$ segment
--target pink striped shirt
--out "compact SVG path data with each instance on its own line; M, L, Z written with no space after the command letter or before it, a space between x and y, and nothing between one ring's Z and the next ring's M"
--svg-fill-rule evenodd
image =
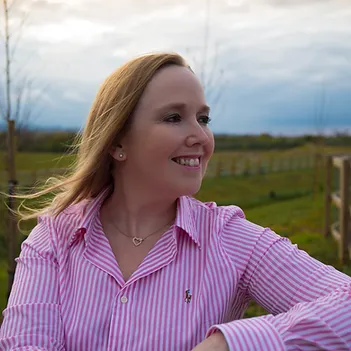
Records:
M333 268L322 264L267 228L263 228L246 220L241 209L235 206L218 206L214 203L204 203L187 196L179 198L176 222L160 239L128 281L124 281L99 219L99 210L106 193L102 192L95 200L72 206L55 219L48 217L42 218L23 244L17 267L14 285L8 305L3 313L4 319L0 334L0 350L74 350L78 351L117 350L179 350L189 351L204 339L218 329L223 332L230 350L351 350L351 279ZM267 315L248 319L241 319L250 299L254 299L271 313Z

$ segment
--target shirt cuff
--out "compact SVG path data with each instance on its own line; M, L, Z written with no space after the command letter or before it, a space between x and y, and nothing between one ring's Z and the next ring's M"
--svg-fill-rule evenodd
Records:
M206 338L208 337L217 331L221 331L223 334L229 347L229 351L235 351L239 350L244 351L255 351L259 350L272 351L286 351L285 345L277 331L269 322L261 317L256 317L252 318L244 319L222 324L212 325L206 334Z

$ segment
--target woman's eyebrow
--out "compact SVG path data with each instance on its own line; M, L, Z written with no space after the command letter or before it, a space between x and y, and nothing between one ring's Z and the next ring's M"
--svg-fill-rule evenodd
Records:
M179 102L181 103L172 103L164 105L156 109L159 111L163 111L171 109L184 110L186 109L186 105L187 104ZM210 111L210 107L207 105L203 105L199 108L199 112L204 112L209 113Z
M211 110L209 106L207 105L203 105L201 109L199 110L202 111L203 111L209 114Z

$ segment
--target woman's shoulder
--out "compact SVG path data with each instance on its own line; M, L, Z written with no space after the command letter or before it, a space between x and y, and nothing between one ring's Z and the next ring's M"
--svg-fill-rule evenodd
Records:
M39 223L43 222L50 223L55 225L60 223L62 222L67 223L72 219L81 217L85 213L87 206L89 202L90 201L84 200L77 203L70 205L59 213L60 214L55 214L50 211L50 209L44 214L37 218Z
M214 201L202 201L193 197L187 197L187 201L188 201L191 208L196 212L203 212L204 215L210 215L223 220L224 221L228 221L232 219L237 218L245 219L245 214L243 210L238 206L234 204L219 204Z
M222 236L226 237L228 236L232 238L235 236L245 236L246 238L259 237L265 229L261 226L248 220L242 208L233 204L219 204L214 201L205 202L192 197L188 197L190 207L194 209L194 215L202 218L208 216L211 218L210 222L215 222L217 228L216 232Z
M57 215L47 213L43 215L38 218L38 225L45 226L48 233L54 240L69 240L80 227L81 222L85 218L90 201L84 200L69 206Z

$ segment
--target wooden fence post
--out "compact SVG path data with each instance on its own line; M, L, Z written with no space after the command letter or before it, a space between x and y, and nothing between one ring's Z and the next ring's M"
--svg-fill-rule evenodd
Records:
M325 237L329 236L330 232L331 218L331 205L332 179L332 158L331 156L327 156L326 165L325 187L325 218L324 235Z
M221 160L218 156L216 163L216 177L220 177L221 175L221 170L222 166L221 164Z
M317 152L314 156L313 161L314 162L313 167L313 183L312 187L313 191L313 197L315 197L317 193L318 173L318 155Z
M247 157L245 160L245 167L244 174L248 176L251 174L251 162L250 158Z
M349 193L350 161L349 157L342 160L341 174L340 181L341 179L340 190L341 203L340 216L340 224L341 244L340 257L342 264L344 264L349 261L349 252L348 248L349 244L349 221L350 217L349 206Z
M268 162L268 164L267 173L272 172L270 173L274 173L274 161L272 156L270 156Z
M236 172L236 159L234 156L231 161L230 175L233 176L235 176Z

